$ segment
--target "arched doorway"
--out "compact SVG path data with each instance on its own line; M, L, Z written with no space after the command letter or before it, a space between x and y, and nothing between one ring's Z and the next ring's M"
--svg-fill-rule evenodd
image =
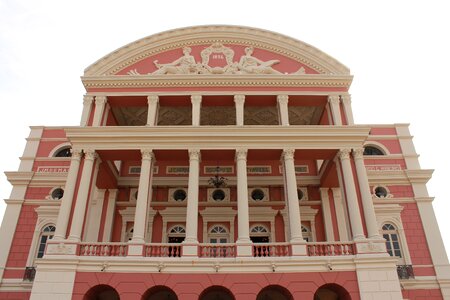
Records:
M235 298L231 292L226 288L221 286L213 286L204 290L201 294L199 298L199 300L235 300Z
M346 289L341 286L337 284L326 284L319 287L314 296L314 300L351 300L351 298L349 294Z
M83 300L118 300L120 299L119 295L116 290L112 287L108 285L97 285L88 290L88 291L83 298Z
M290 292L285 288L277 285L272 285L266 287L260 291L256 299L257 300L292 300L294 299Z
M144 294L141 299L144 300L178 300L177 296L173 290L165 286L156 286L147 290Z

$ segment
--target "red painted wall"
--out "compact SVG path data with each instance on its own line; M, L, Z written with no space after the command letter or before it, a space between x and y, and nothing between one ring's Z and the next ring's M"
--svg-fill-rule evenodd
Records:
M438 289L427 290L423 289L416 289L412 290L402 290L402 292L403 298L411 300L441 300L444 298L443 297L440 290Z
M30 297L31 292L0 292L0 299L4 299L4 300L8 299L13 300L28 300Z
M106 284L116 289L122 300L140 300L142 295L150 288L159 285L167 286L175 292L180 300L197 300L202 291L212 286L222 286L230 290L237 300L244 300L255 299L258 294L264 287L275 284L284 287L289 290L294 299L313 299L314 294L319 287L327 283L333 283L343 286L349 293L352 300L360 300L356 272L348 272L296 273L222 274L178 274L148 273L144 276L140 273L102 273L98 272L92 273L80 272L76 274L73 295L73 300L82 300L86 292L91 288L100 284Z

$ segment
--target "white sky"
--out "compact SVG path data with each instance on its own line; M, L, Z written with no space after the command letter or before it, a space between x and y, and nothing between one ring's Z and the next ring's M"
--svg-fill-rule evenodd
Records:
M87 66L116 49L135 40L163 31L181 27L210 24L225 24L251 26L278 32L306 42L327 53L349 67L355 77L351 89L355 123L411 123L411 130L422 168L436 169L428 186L430 195L436 197L434 205L447 250L450 249L450 219L447 214L450 207L449 171L450 165L447 137L449 106L450 41L449 36L450 22L448 1L405 1L401 0L359 1L234 1L104 1L0 0L0 125L3 142L0 151L0 199L8 199L11 188L2 171L17 170L30 125L79 125L84 89L79 78ZM5 204L0 200L0 220L4 214Z

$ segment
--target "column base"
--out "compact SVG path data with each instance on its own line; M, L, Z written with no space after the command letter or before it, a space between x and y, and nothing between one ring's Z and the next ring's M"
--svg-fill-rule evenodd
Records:
M198 241L184 241L182 244L182 256L185 257L198 257L199 247L198 248L199 244Z
M143 256L144 248L143 242L138 244L139 243L130 242L128 246L128 251L127 256Z
M387 255L386 245L386 241L383 239L378 239L371 239L355 240L355 243L357 255L358 254L380 253L384 254L383 253Z

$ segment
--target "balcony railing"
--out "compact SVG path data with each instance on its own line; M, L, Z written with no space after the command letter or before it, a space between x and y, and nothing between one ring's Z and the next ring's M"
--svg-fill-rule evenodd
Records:
M168 244L146 244L144 247L144 256L147 257L181 257L181 250L182 248L181 244L172 244L166 243Z
M79 248L78 255L81 256L127 256L128 250L128 244L124 243L80 243Z
M256 257L281 257L290 256L291 254L291 245L288 243L258 243L253 245L253 256Z
M199 257L221 257L225 258L230 257L236 257L236 245L234 244L200 244L199 251Z
M336 242L332 243L326 242L320 242L316 243L307 243L307 250L308 256L335 256L352 255L356 254L354 242Z

